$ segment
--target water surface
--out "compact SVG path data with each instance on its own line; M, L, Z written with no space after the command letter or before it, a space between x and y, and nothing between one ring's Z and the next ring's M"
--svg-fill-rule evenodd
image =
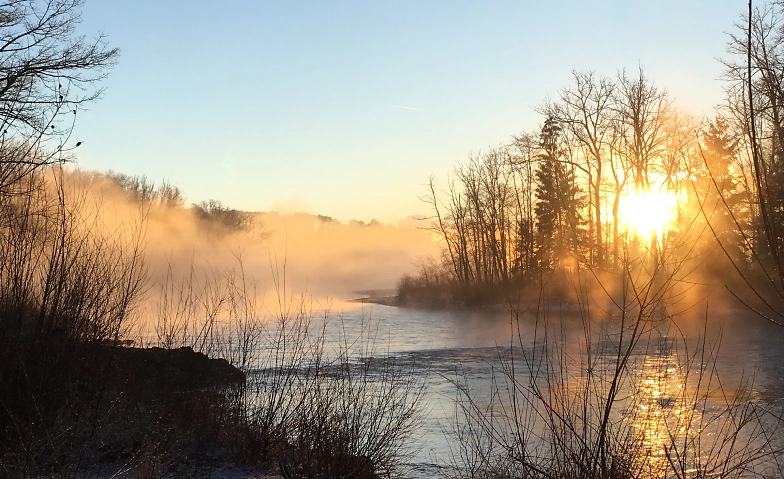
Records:
M371 327L376 339L375 348L379 356L387 355L398 367L411 369L426 382L426 415L417 434L415 445L417 451L410 464L412 477L434 477L441 468L450 466L455 444L446 440L455 420L456 383L468 384L479 402L488 397L503 365L503 358L533 350L535 336L542 337L542 323L531 314L515 314L501 308L484 311L448 311L402 308L373 304L338 303L333 309L332 338ZM670 415L683 386L695 391L700 387L706 391L706 401L697 408L700 414L721 410L729 397L742 386L751 389L746 398L777 412L784 394L784 329L741 311L703 311L691 318L678 318L676 327L662 323L649 330L634 350L634 373L640 389L637 393L647 395L636 407L657 409ZM549 327L558 333L560 343L571 358L580 358L585 344L584 324L574 311L556 309L548 314ZM595 333L590 339L597 363L613 367L615 355L615 337ZM647 412L636 419L635 427L651 430L646 436L652 449L659 450L663 441L658 414ZM684 358L691 358L691 365L710 367L710 388L704 378L698 385L698 374L683 369ZM613 320L608 320L606 326L596 327L595 331L613 331Z

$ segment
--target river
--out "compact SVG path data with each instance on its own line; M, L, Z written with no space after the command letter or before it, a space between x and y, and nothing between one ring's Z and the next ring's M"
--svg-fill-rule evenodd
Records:
M419 423L413 446L416 452L409 461L407 477L432 478L454 466L457 442L448 439L454 428L458 382L468 385L478 403L487 400L503 366L503 358L533 350L534 337L542 337L544 325L531 314L513 314L502 309L483 311L444 311L404 308L374 304L338 303L332 307L332 337L370 327L375 340L375 354L388 358L398 367L412 370L415 376L426 382L423 420ZM631 373L639 387L635 394L649 394L649 403L662 411L683 396L695 398L686 408L702 415L717 414L738 390L746 391L739 400L756 403L763 409L779 414L784 393L784 329L742 311L702 310L671 323L659 323L650 328L633 349ZM571 361L583 357L586 340L583 323L573 309L557 309L549 313L549 334L558 336L558 342ZM590 339L595 364L613 365L616 350L613 336L594 333ZM656 451L663 450L660 430L645 436ZM634 427L653 428L652 415L636 416ZM598 330L611 331L616 318L607 320ZM704 428L707 434L716 434L715 425ZM635 407L647 408L645 400L638 400ZM685 385L688 395L675 391ZM695 369L706 371L703 375L696 374ZM701 416L701 424L711 423ZM683 367L688 361L691 369Z

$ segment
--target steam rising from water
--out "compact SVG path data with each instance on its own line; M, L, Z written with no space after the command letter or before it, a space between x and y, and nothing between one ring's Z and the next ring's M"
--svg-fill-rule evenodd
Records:
M190 278L198 284L211 281L229 271L241 269L246 278L256 284L260 294L277 295L276 287L297 294L305 293L319 299L353 297L358 290L394 288L401 275L416 270L418 258L437 254L440 248L435 237L425 230L376 223L366 224L354 221L346 225L328 217L302 213L282 214L273 212L248 213L245 227L238 229L200 219L189 206L167 206L139 200L104 174L77 171L68 172L65 182L67 188L86 198L85 204L108 229L126 238L141 232L146 240L146 253L150 282L145 301L154 303L159 287L168 276L175 278Z

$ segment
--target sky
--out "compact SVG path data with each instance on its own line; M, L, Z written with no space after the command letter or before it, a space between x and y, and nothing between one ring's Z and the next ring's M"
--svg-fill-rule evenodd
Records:
M104 97L80 113L72 139L82 142L76 164L83 169L109 170L171 182L182 189L190 203L216 198L230 207L251 211L309 212L347 220L396 222L408 216L428 213L420 198L431 174L442 179L469 155L509 141L513 135L536 129L542 120L535 110L570 82L572 70L591 70L606 77L642 66L658 87L668 90L680 109L700 117L711 116L723 97L720 58L724 58L728 36L746 6L746 1L507 1L406 0L382 1L138 0L86 0L79 32L89 37L103 31L111 46L121 48L120 61L103 83Z

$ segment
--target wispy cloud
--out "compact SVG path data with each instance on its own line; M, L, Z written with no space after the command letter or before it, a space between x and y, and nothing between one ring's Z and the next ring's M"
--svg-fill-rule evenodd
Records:
M424 111L424 109L420 108L411 107L407 106L395 105L385 105L391 108L395 108L400 109L418 111Z

